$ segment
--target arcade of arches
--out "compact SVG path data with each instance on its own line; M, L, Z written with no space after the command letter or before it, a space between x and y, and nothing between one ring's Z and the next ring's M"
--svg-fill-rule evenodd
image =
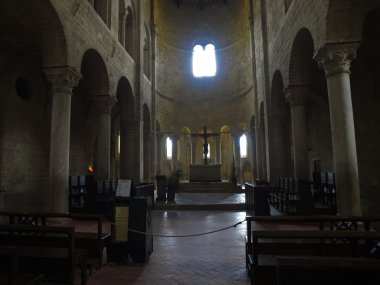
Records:
M96 179L130 178L134 181L153 181L156 175L167 174L176 169L183 170L185 181L189 176L189 165L203 163L203 130L207 127L210 156L209 164L221 164L222 180L229 180L234 172L241 183L264 179L275 185L281 175L310 180L314 170L335 172L338 212L342 214L380 213L380 80L380 0L312 0L298 1L270 0L209 1L200 8L193 5L178 5L178 1L128 0L32 0L1 0L0 8L0 209L68 211L68 176L85 174L92 165ZM216 75L211 77L193 77L192 54L194 45L211 42L215 47ZM247 139L247 153L245 157L240 156L240 137L244 134ZM172 157L168 158L166 152L167 137L172 140Z

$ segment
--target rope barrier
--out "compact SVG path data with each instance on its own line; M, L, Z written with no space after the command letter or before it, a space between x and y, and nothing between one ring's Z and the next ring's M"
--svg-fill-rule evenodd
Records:
M132 229L128 228L128 232L129 231L144 235L156 237L177 237L175 238L190 237L206 235L214 233L219 232L226 230L230 228L235 228L239 225L246 221L247 220L243 220L238 222L233 225L222 228L216 230L200 233L191 234L183 235L170 235L158 234L150 233L139 231ZM111 222L111 224L115 225L115 224Z

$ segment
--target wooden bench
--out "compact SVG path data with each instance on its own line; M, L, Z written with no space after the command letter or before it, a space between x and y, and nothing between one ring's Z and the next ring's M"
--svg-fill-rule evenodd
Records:
M359 230L369 231L374 224L380 223L380 215L356 216L347 216L325 215L312 215L308 216L246 216L247 225L246 246L245 251L247 270L248 268L248 255L252 253L252 223L255 222L257 226L254 228L266 229L270 228L276 230L280 230L285 228L289 229L290 228L297 230L303 230L307 229L312 230L348 230L355 231Z
M276 275L276 259L279 256L320 256L369 257L371 247L375 241L380 239L380 233L369 231L355 231L303 230L274 230L270 231L252 231L252 242L249 246L251 247L248 257L248 269L251 279L251 284L277 284Z
M75 246L78 248L82 248L87 250L87 255L86 264L91 276L93 266L96 269L101 268L103 256L103 249L108 246L111 241L111 233L103 233L103 221L105 220L104 215L97 214L55 213L24 212L23 212L0 211L0 217L7 219L6 223L13 224L44 225L53 224L52 219L67 219L64 224L61 220L59 226L71 226L73 225L72 221L79 220L96 224L96 230L91 232L86 232L76 229L74 234L75 242Z
M317 285L321 284L326 285L334 285L338 284L353 285L359 284L362 285L375 285L379 284L380 276L380 261L372 258L331 257L321 256L279 256L276 258L277 276L278 285L302 285L306 284L311 285Z
M40 274L36 274L20 273L18 269L18 247L10 246L0 246L0 284L19 285L35 285L40 284L44 277L44 275Z
M19 271L23 273L36 273L45 275L45 280L51 282L61 282L74 284L76 269L78 266L81 270L81 285L86 284L86 254L87 250L74 248L74 227L33 226L29 225L9 225L0 225L0 240L1 244L9 246L18 246L18 259Z

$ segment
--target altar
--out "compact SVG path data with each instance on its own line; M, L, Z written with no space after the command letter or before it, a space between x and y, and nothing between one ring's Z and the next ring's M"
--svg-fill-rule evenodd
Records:
M222 181L221 176L221 164L192 164L188 167L190 168L189 177L189 182L220 182Z

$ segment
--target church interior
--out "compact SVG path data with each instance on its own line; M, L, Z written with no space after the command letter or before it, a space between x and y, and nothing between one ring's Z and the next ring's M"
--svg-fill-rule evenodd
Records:
M46 225L46 218L58 227L83 215L94 215L93 220L98 219L98 242L108 248L95 251L100 261L89 263L90 250L81 257L71 253L78 268L67 273L69 284L283 284L304 284L306 273L290 283L289 267L297 269L294 260L278 259L276 280L264 281L252 248L256 237L250 233L266 229L257 216L287 217L269 224L267 228L279 230L284 219L292 230L301 219L309 223L334 220L363 234L355 237L322 233L332 238L373 240L372 256L360 261L371 277L373 267L380 272L380 247L380 154L380 56L380 0L53 0L0 0L0 264L24 244L22 236L58 235L54 226ZM147 214L155 232L167 231L174 235L182 216L189 229L204 232L249 218L231 234L233 244L226 255L233 260L217 270L208 263L218 264L225 249L228 235L224 233L211 250L212 237L180 247L179 241L144 238L143 244L153 243L144 266L108 266L105 258L124 250L117 239L133 239L133 232L120 234L125 216L130 225L139 220L140 207L145 207L144 222ZM181 200L211 200L222 195L244 202L239 206L214 206L210 213L206 206L181 207ZM206 255L196 262L181 259L179 273L175 274L161 264L173 267L178 253L167 258L165 248L190 253L206 246ZM86 208L78 212L92 184L96 192L87 203L97 203L102 189L102 209ZM128 198L117 200L118 182L128 181ZM18 274L9 269L7 274L21 276L26 267L21 248ZM170 184L174 184L177 198L169 199ZM20 235L18 244L10 243L12 232ZM21 284L44 284L44 273L40 279ZM75 229L86 227L81 221L69 224ZM142 201L132 202L133 195L148 196ZM334 268L342 265L330 259L324 262ZM318 268L317 261L307 259L313 269ZM74 188L79 190L80 200L74 200ZM348 262L355 268L361 268L355 259ZM85 270L93 267L97 269L90 277ZM38 232L28 226L42 223ZM197 192L218 192L224 193L205 195ZM99 215L106 216L106 222L99 222ZM296 231L306 230L297 224ZM126 275L120 280L113 276ZM0 268L0 282L4 272ZM337 253L329 247L326 251Z

